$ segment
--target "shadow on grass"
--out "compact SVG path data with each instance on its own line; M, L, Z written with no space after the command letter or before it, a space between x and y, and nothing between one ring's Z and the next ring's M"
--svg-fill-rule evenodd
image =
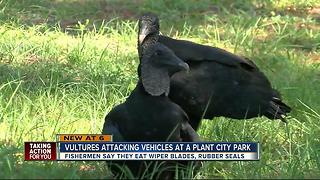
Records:
M218 1L203 0L203 1L187 1L182 0L172 1L162 1L152 0L154 1L138 0L129 1L123 0L97 0L93 1L77 0L68 1L66 0L45 0L41 1L35 0L22 1L18 0L5 0L0 2L3 7L0 13L0 20L8 23L15 22L19 25L31 26L44 23L52 26L59 24L62 30L77 25L78 21L84 22L87 18L92 22L98 25L104 20L109 21L113 19L136 21L141 14L145 12L152 12L158 14L160 18L165 20L169 24L174 24L176 29L182 32L185 22L189 23L196 27L205 23L206 17L217 16L222 20L231 15L245 15L248 17L252 17L260 15L265 16L272 16L276 14L284 15L288 14L292 16L304 16L309 13L306 11L294 11L290 9L285 9L275 10L274 4L270 1L252 1L246 0L234 1L230 0Z
M19 26L45 25L52 29L59 28L71 35L79 34L79 23L84 24L88 23L85 28L91 29L95 28L99 30L101 26L106 26L106 23L116 21L130 21L136 22L141 14L145 12L151 12L155 13L159 16L161 23L161 32L170 36L172 32L188 33L190 27L197 30L202 28L206 25L213 25L217 22L222 25L229 24L233 27L235 31L248 26L253 26L260 16L265 17L272 17L289 15L291 18L296 16L305 18L309 16L314 19L320 19L320 14L311 15L309 8L302 5L297 5L297 9L291 6L287 7L276 7L274 2L270 1L251 1L247 0L233 1L232 0L216 1L205 0L201 1L187 1L182 0L172 1L157 1L135 0L131 1L121 0L97 0L93 1L77 0L70 1L64 0L57 0L53 1L47 0L40 1L34 0L23 1L15 0L9 0L5 1L1 1L0 4L4 6L0 13L0 21L7 23L12 23ZM307 29L318 31L320 29L317 25L305 23L301 21L288 26L289 31L298 31L289 36L281 37L282 41L288 43L288 47L305 50L309 50L320 49L319 36L315 35L314 38L309 37ZM280 21L280 23L269 23L270 30L270 34L274 34L271 26L274 25L283 28L285 22ZM202 32L203 39L208 39L206 34ZM220 32L223 40L224 32Z

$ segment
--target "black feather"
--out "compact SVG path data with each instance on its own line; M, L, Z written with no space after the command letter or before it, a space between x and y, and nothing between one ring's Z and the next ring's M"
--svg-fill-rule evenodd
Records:
M268 79L251 60L236 55L219 48L207 46L188 41L174 39L165 36L159 35L159 24L158 19L149 14L143 19L153 19L153 22L140 20L139 24L143 25L143 28L150 28L143 32L149 32L149 38L154 40L158 38L158 41L171 49L181 59L188 63L190 68L190 73L180 72L171 77L170 89L171 88L169 96L171 100L181 106L188 115L193 128L197 129L202 118L212 119L213 117L223 116L236 119L247 119L264 115L271 119L283 119L284 116L291 111L291 108L282 102L280 96L272 87ZM148 40L138 46L144 46L144 43L155 43ZM274 105L280 109L275 112Z
M177 71L181 70L188 67L185 63L174 55L172 51L160 44L155 45L146 49L152 49L143 53L146 57L143 63L147 64L154 69L160 70L152 73L161 73L153 82L147 82L147 86L153 86L147 91L142 79L151 74L152 72L143 72L136 87L131 93L124 103L121 104L112 109L106 117L102 134L114 134L114 141L137 142L164 142L168 141L172 142L193 141L199 141L200 139L198 135L188 122L188 118L186 114L178 105L174 103L164 94L152 95L152 92L163 92L153 88L156 87L163 88L157 85L163 76L170 76ZM169 167L173 165L177 165L181 164L185 165L189 163L189 162L182 163L178 162L152 161L148 162L142 161L107 161L108 164L111 170L117 177L121 176L123 168L118 167L127 167L133 174L137 178L141 178L146 170L149 174L159 163L161 168L169 168L162 172L158 172L157 176L161 179L166 178L172 179L175 173L175 169ZM145 174L144 178L152 178L146 175ZM170 78L168 78L168 82L164 83L169 83ZM157 52L161 50L161 54Z

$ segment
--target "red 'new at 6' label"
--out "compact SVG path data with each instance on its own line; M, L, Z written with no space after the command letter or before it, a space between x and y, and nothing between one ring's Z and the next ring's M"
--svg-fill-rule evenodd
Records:
M25 142L25 160L33 160L37 161L50 160L56 160L56 142Z

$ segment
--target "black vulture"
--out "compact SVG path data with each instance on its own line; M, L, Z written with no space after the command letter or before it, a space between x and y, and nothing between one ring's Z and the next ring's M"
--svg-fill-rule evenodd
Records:
M178 57L188 63L190 68L190 73L180 72L175 74L171 79L169 98L183 109L188 114L192 127L197 130L202 118L210 119L221 116L236 119L248 119L264 115L270 119L279 119L286 122L284 118L292 109L282 102L280 95L271 85L267 78L252 61L238 56L219 48L197 44L189 41L173 39L159 34L159 21L156 15L149 13L140 17L139 22L138 49L140 60L143 53L144 47L154 43L159 42L171 49ZM140 72L140 66L137 71Z
M117 106L110 111L105 118L103 130L102 134L113 134L113 140L120 142L192 142L201 140L198 135L189 123L187 114L176 104L171 101L167 96L169 94L170 78L173 74L180 71L189 69L188 65L180 59L167 47L159 43L155 43L147 49L141 61L141 75L135 89L131 93L124 103ZM135 177L142 178L145 169L151 165L142 161L120 161L108 162L111 169L115 175L120 175L122 170L117 167L124 165L129 168ZM162 178L171 178L174 174L174 169L157 174ZM173 164L173 162L158 161L158 165L162 163L167 167ZM156 162L152 161L154 168ZM183 163L188 166L188 162ZM179 164L184 164L179 162L175 162Z

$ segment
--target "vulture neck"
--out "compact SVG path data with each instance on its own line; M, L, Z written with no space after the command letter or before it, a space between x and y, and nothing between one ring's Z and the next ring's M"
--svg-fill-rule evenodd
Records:
M153 35L151 36L147 36L145 40L144 39L143 44L140 44L138 39L138 49L139 59L140 63L139 63L137 71L138 71L138 77L141 77L141 62L142 58L144 55L147 48L154 44L158 42L159 36L160 35Z
M145 40L144 40L142 44L139 43L139 40L138 42L138 46L139 60L141 61L144 54L147 48L148 48L152 45L158 42L159 36L160 35L149 35L151 36L147 36Z
M146 96L157 98L162 97L162 98L166 98L167 96L166 97L164 92L162 95L158 96L153 96L148 93L145 89L144 87L141 79L139 79L139 80L134 91L136 92L134 93L137 93L141 95Z

